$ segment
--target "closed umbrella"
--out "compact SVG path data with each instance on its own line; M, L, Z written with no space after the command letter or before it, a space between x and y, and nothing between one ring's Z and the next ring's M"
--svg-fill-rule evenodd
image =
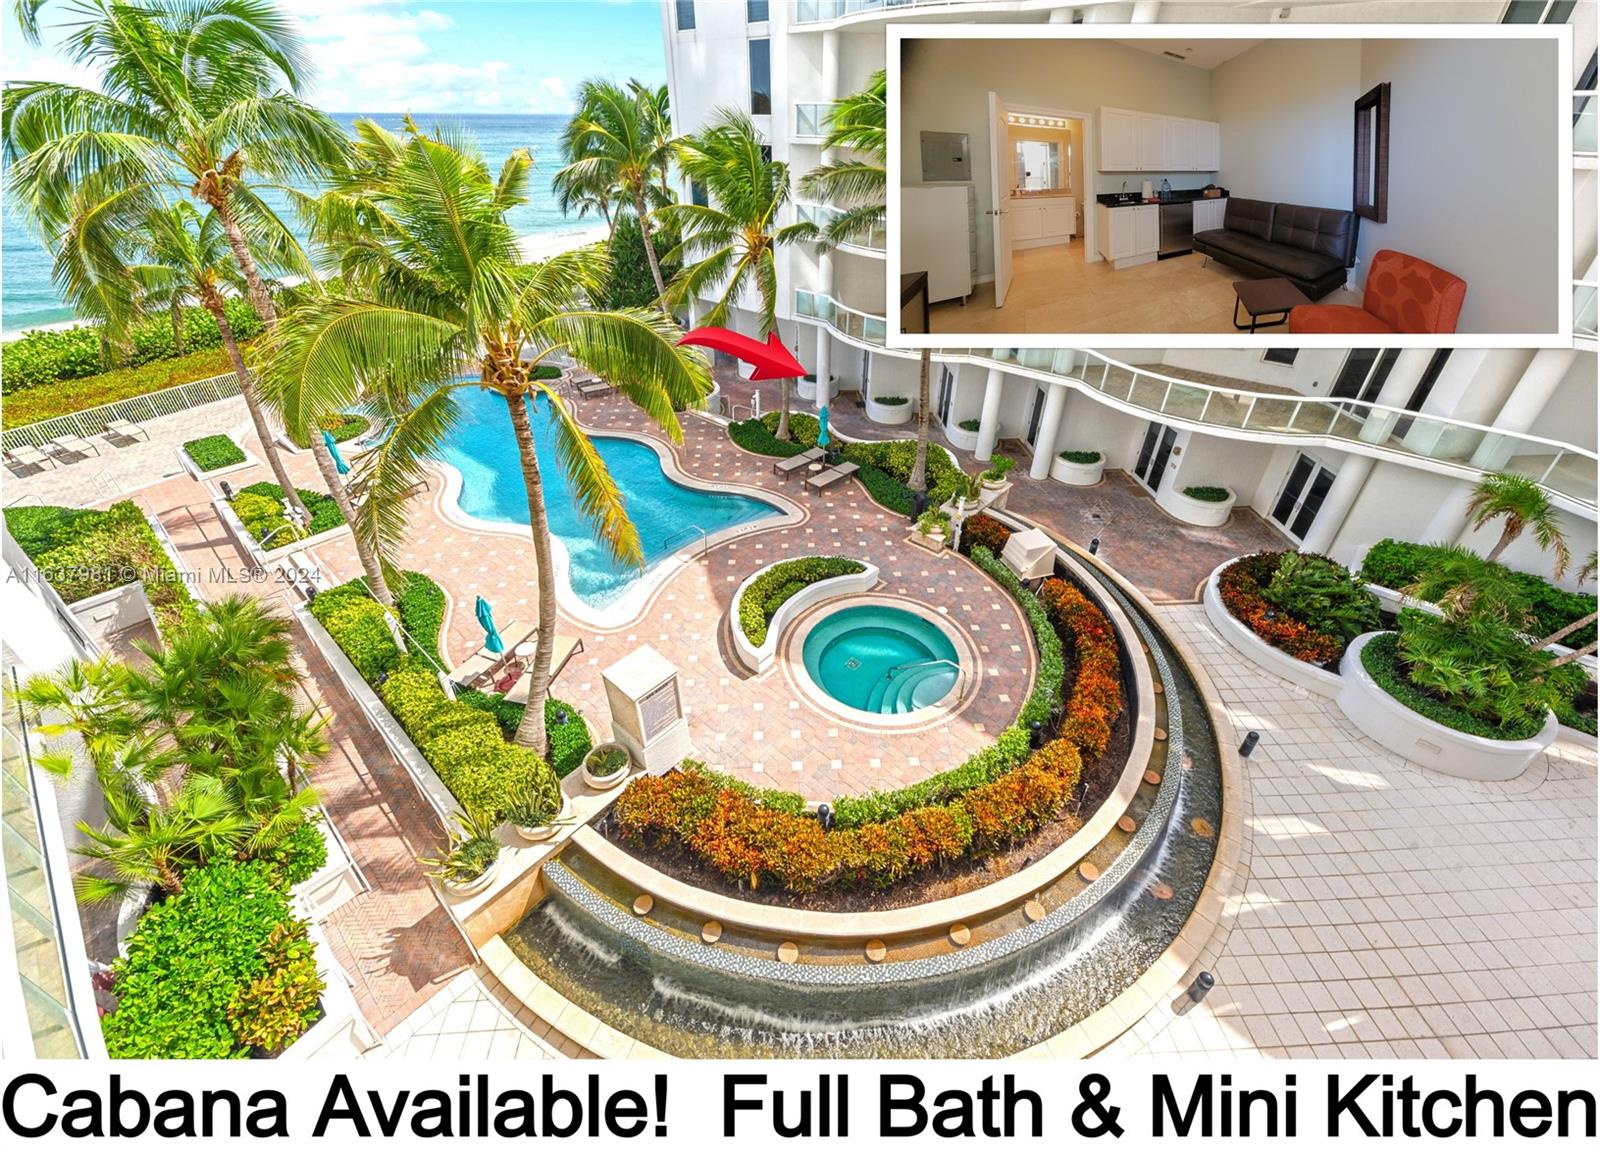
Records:
M336 442L331 432L323 429L322 434L323 442L329 453L340 475L347 475L350 471L350 467L342 457Z
M491 604L482 597L478 595L475 606L476 618L485 631L486 637L484 646L490 653L501 654L506 650L503 639L496 629L492 614Z
M817 446L825 450L830 446L829 426L829 408L825 405L818 409L819 430L817 440Z

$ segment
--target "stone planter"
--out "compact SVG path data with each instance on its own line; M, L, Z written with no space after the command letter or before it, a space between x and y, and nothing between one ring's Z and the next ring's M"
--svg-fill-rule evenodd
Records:
M866 399L866 409L869 419L876 423L893 426L907 424L915 413L916 404L908 398L905 403L895 404L884 404L875 397L869 395Z
M236 446L244 453L244 460L207 471L201 470L199 466L181 446L177 449L177 455L182 466L187 473L196 480L205 480L224 476L258 466L260 462L253 454L235 441Z
M735 653L742 664L752 671L761 672L771 667L774 662L779 638L790 622L813 605L837 596L865 592L876 586L879 580L879 568L862 560L865 570L861 573L831 577L808 585L778 607L769 624L765 641L758 647L748 639L738 624L741 599L752 582L773 565L768 565L754 572L741 583L733 598L730 609L730 627Z
M1072 486L1090 486L1098 484L1103 480L1104 458L1103 454L1092 464L1081 464L1070 462L1057 455L1052 461L1050 469L1050 476L1059 482Z
M1230 613L1220 597L1219 584L1220 573L1237 561L1230 560L1215 568L1207 581L1203 596L1203 604L1208 620L1228 644L1257 666L1310 692L1330 699L1338 697L1342 687L1342 676L1318 666L1301 661L1268 644Z
M795 384L796 395L801 399L813 402L817 399L818 383L814 375L808 375L798 379ZM831 394L839 379L838 374L830 374L829 381L829 389Z
M626 746L618 742L613 741L596 745L586 756L582 766L582 776L585 782L590 788L601 791L606 791L619 786L627 779L633 767L631 757ZM598 761L598 754L612 749L620 750L627 758L619 770L606 774L597 774L591 771L590 764Z
M1236 500L1236 493L1229 487L1229 497L1226 501L1214 502L1198 500L1186 495L1181 490L1169 490L1160 494L1157 501L1168 512L1182 522L1203 527L1219 527L1226 523Z
M1496 740L1456 731L1415 712L1384 690L1366 671L1359 656L1369 641L1383 633L1371 632L1358 637L1347 650L1341 662L1341 689L1337 698L1341 711L1363 734L1397 755L1446 775L1475 780L1510 780L1520 775L1556 739L1560 725L1553 712L1537 735L1527 740Z
M455 897L468 897L483 892L493 884L499 871L500 861L498 857L483 873L469 881L457 881L446 878L441 881L446 892Z
M943 551L947 543L946 533L940 532L926 535L920 532L913 532L910 539L913 544L935 553Z
M536 826L514 825L515 830L521 838L530 843L537 843L550 839L558 832L560 825L570 820L572 811L571 799L563 792L561 796L561 804L559 810L546 822Z
M970 431L961 428L956 424L951 424L944 428L944 435L951 445L960 450L975 453L979 435L976 430Z

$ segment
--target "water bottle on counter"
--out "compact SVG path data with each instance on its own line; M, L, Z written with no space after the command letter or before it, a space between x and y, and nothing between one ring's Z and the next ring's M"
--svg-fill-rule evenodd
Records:
M1160 196L1164 199L1169 197L1172 190L1168 179L1163 178L1160 187Z

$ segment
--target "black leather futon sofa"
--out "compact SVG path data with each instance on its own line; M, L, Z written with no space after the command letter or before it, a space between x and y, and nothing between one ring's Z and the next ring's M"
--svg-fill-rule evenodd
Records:
M1317 300L1345 284L1347 270L1355 261L1359 218L1354 212L1230 197L1226 205L1223 228L1193 234L1193 250L1257 277L1286 277L1311 299Z

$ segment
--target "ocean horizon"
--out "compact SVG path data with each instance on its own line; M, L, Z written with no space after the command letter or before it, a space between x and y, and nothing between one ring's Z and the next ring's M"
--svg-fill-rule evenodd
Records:
M561 213L549 181L561 164L560 135L570 116L558 114L467 113L430 115L411 113L425 131L437 126L458 127L471 133L492 171L517 147L532 150L535 166L527 203L508 218L520 237L533 237L579 231L604 222L593 216L583 219ZM32 328L60 325L77 319L55 289L51 277L52 260L31 223L7 195L3 207L3 248L0 252L0 326L6 339L13 338ZM357 112L329 114L349 132L357 119L369 119L392 131L400 131L405 112ZM273 206L281 210L285 203L280 198Z

